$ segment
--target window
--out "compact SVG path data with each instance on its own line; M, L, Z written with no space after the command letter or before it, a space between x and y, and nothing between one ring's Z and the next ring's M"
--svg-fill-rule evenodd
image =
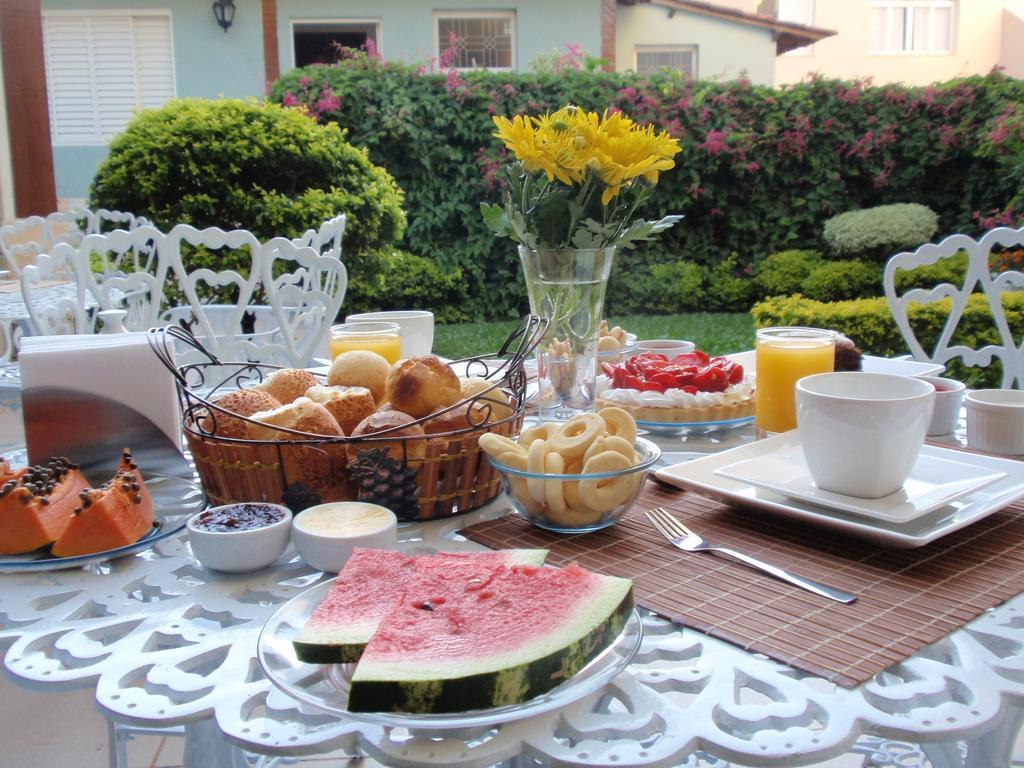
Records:
M635 71L640 74L655 73L665 68L681 72L695 78L697 77L697 46L689 45L668 45L664 46L637 46L635 53Z
M871 4L871 32L870 51L876 53L946 53L953 50L954 8L953 0L877 0Z
M454 51L452 65L459 69L513 69L515 65L514 50L514 29L515 17L512 12L495 12L461 12L457 14L436 14L435 19L437 47L436 51L439 59L443 57L444 52L450 49Z
M337 21L325 20L325 21L292 22L294 64L297 68L312 64L330 64L339 60L338 49L342 47L362 49L369 40L380 50L380 20L355 20Z
M781 21L809 26L813 24L813 0L778 0L777 18ZM813 50L812 46L804 46L786 52L784 55L791 56L810 55Z
M164 14L148 15L45 13L43 19L45 69L52 138L55 145L102 145L124 128L136 109L161 106L175 95L170 15Z

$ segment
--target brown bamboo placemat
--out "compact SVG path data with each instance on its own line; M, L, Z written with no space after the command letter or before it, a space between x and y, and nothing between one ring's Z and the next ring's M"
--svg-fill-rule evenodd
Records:
M649 481L636 504L618 524L600 532L567 536L543 531L512 515L475 525L463 531L470 539L496 549L540 547L550 549L548 562L557 566L573 561L596 572L633 578L636 603L671 620L850 688L866 681L884 669L945 636L985 611L1024 590L1024 501L918 549L891 549L765 513L735 508L692 492L668 491ZM683 552L670 546L643 516L644 509L663 506L713 543L732 547L808 577L858 594L858 601L846 606L794 587L719 555Z

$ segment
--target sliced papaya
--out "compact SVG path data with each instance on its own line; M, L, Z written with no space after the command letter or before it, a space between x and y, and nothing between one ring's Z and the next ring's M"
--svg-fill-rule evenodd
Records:
M64 557L89 554L132 544L151 530L155 518L152 500L130 452L126 449L123 454L119 468L112 480L99 489L89 489L83 494L80 505L73 509L70 521L51 549L53 556Z
M65 457L53 457L47 463L12 472L6 460L0 466L3 482L0 486L0 554L18 554L34 551L57 540L70 522L72 510L80 503L79 494L89 485L78 467Z

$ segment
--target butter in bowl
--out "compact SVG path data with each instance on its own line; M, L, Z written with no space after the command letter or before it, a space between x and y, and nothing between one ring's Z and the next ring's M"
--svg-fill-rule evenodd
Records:
M298 553L308 565L318 570L335 574L342 569L355 548L387 549L394 548L397 542L397 518L391 510L375 504L356 501L341 501L312 506L294 517L292 529L292 541Z

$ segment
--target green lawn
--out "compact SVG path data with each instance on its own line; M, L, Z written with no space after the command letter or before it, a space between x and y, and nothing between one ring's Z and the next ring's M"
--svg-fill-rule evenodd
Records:
M701 350L713 355L724 354L753 348L754 338L753 318L748 313L694 313L666 316L647 316L635 315L609 318L609 326L619 325L629 332L636 334L639 339L684 339L694 341ZM509 322L485 322L445 325L438 325L435 330L434 353L445 357L456 358L495 352L517 323Z

